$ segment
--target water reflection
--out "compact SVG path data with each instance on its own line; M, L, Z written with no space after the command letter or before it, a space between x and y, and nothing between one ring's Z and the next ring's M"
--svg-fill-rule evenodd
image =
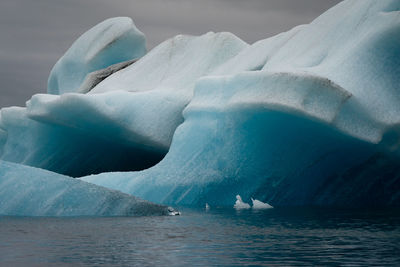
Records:
M289 209L250 210L217 209L213 208L207 211L183 209L183 216L163 217L120 218L24 218L0 217L0 265L64 264L69 265L77 264L91 266L98 264L140 266L151 265L176 266L201 265L205 266L220 265L228 266L251 265L287 266L294 265L364 265L395 266L400 264L400 210L363 210Z

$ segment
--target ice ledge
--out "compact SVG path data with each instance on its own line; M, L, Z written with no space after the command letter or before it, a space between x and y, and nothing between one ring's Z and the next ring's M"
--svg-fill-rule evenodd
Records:
M99 186L41 169L26 166L7 162L0 160L0 215L25 216L131 216L154 215L169 215L168 207L149 202L118 191L112 190Z

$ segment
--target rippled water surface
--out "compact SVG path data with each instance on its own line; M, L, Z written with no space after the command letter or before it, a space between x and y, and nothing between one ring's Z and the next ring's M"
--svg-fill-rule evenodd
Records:
M313 209L277 209L258 211L240 211L221 209L212 209L208 211L183 209L182 216L169 217L109 218L32 218L0 217L0 266L169 266L214 266L241 266L245 265L256 266L265 265L269 266L328 265L356 266L361 265L386 266L400 266L400 210L353 211Z

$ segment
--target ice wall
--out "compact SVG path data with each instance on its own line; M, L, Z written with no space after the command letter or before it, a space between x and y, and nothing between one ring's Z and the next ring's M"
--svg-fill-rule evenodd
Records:
M230 206L237 193L247 202L252 197L269 203L274 206L319 205L359 206L370 205L398 205L400 200L397 193L399 189L398 182L400 170L397 157L389 155L377 145L344 134L327 122L334 120L335 115L348 100L349 96L341 88L312 76L302 76L296 77L286 74L271 74L259 72L246 74L234 79L207 78L199 81L194 99L184 111L185 121L176 131L170 150L166 157L156 166L141 172L100 174L84 177L84 180L119 190L161 203L171 203L193 206L201 206L205 204ZM263 85L268 84L268 89Z

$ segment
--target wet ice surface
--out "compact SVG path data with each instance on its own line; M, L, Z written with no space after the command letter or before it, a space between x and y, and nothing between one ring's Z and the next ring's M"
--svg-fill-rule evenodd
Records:
M121 217L95 218L34 218L0 217L0 266L31 266L48 265L67 266L71 265L86 266L102 265L135 266L175 266L200 265L204 266L267 265L289 266L294 265L339 265L349 266L366 265L395 266L400 264L400 210L359 211L351 210L293 209L243 210L239 211L212 208L208 211L202 210L182 210L182 216L125 218Z

